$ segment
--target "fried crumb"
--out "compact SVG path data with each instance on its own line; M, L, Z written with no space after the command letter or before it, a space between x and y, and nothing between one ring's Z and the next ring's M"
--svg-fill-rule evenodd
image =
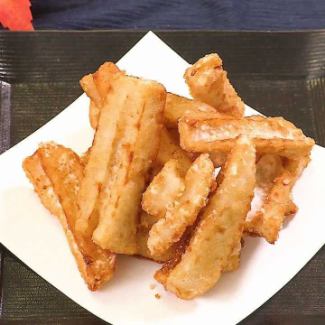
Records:
M156 284L150 284L150 289L152 290L156 288Z
M157 293L156 292L155 297L156 299L160 299L161 297L161 295Z

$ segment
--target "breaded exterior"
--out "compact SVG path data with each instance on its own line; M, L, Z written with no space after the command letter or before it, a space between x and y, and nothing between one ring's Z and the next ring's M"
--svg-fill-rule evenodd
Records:
M208 204L201 215L201 219L196 227L188 245L185 251L178 260L171 265L166 266L156 273L156 279L164 285L166 289L174 293L179 297L185 299L191 299L204 293L215 285L219 279L222 272L228 270L230 261L233 259L233 255L239 255L240 245L245 220L247 212L249 211L255 185L255 150L254 146L250 140L246 138L239 138L230 154L224 167L223 179L217 190L210 199Z

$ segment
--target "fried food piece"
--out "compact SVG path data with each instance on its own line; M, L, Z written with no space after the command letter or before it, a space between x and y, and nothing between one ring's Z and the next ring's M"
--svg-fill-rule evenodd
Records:
M177 129L167 129L163 127L161 132L159 150L156 159L154 160L151 173L152 179L160 173L161 174L156 181L152 182L153 188L157 188L157 192L163 191L163 193L158 193L153 194L151 190L147 190L145 196L144 194L143 208L146 212L152 215L159 216L157 220L165 214L165 210L167 205L181 188L181 178L185 178L185 175L192 163L190 155L179 146L178 141L179 135ZM169 186L164 188L167 182L176 187L173 189ZM159 199L156 201L153 197L157 197L157 194L160 194ZM166 167L163 172L164 165ZM169 194L171 197L167 197Z
M76 194L78 191L83 169L78 156L69 149L53 144L46 144L35 152L32 156L28 157L24 160L23 167L35 190L39 196L43 204L53 215L57 216L65 232L71 250L77 262L79 270L90 290L96 290L104 285L113 275L115 267L115 255L109 252L101 249L93 243L90 237L86 238L77 234L75 230L75 222L77 210L76 203Z
M194 100L184 97L171 93L167 93L165 110L164 111L164 124L169 128L178 128L178 120L183 116L185 112L189 111L200 112L217 113L216 109L211 106L199 101Z
M50 213L55 216L58 217L66 233L70 231L67 224L66 217L63 210L58 198L56 194L53 189L52 183L48 177L45 173L43 168L37 151L34 154L24 159L23 164L23 168L26 175L33 186L35 191L39 197L44 207L49 210ZM66 234L70 243L70 235ZM73 245L70 244L72 249Z
M89 116L90 124L93 129L96 129L98 121L101 108L103 104L103 98L102 98L96 85L92 74L89 74L85 76L80 80L80 85L81 87L90 99L89 110Z
M273 185L273 181L282 173L283 169L283 164L281 156L269 154L264 154L266 155L261 156L256 165L256 185L267 190Z
M83 233L87 233L88 223L93 220L89 220L94 210L100 190L103 184L106 173L107 166L113 153L113 142L118 132L118 121L120 120L122 108L125 103L126 92L128 88L124 91L116 90L116 87L121 83L118 78L115 83L114 89L110 89L100 115L92 147L91 147L87 163L84 172L84 177L80 185L80 189L77 200L78 202L79 212L76 224L77 231Z
M222 61L218 54L209 54L199 60L185 71L184 77L194 99L195 99L210 105L215 108L219 112L237 118L243 117L244 113L244 104L231 84L227 76L227 72L222 69Z
M97 127L98 122L101 109L100 107L96 105L94 101L90 101L89 108L89 118L90 124L93 129L96 129Z
M137 225L142 193L148 178L148 173L153 161L157 155L165 103L166 91L159 83L126 76L118 76L111 82L111 89L106 99L108 108L107 116L103 106L100 116L99 123L95 136L95 141L90 153L89 161L85 169L85 177L83 183L89 181L93 185L91 189L97 195L91 196L93 211L98 202L98 213L99 217L98 224L93 234L93 241L101 247L116 253L127 254L136 254L136 239ZM80 221L86 225L92 211L88 210L89 201L89 190L81 184L79 203L81 215ZM119 112L118 117L112 126L112 112L116 108ZM96 183L94 171L100 173ZM103 128L108 134L99 134ZM87 214L82 211L85 206ZM107 123L101 123L108 118ZM97 155L98 147L100 155ZM105 160L105 166L101 166ZM84 198L88 200L86 204ZM112 104L117 101L116 105ZM98 146L97 139L100 143Z
M261 156L256 165L256 187L254 192L257 197L254 196L253 203L250 211L247 216L245 224L245 232L249 234L258 235L258 231L254 231L254 224L261 216L262 218L261 212L269 194L270 194L275 184L275 180L282 175L285 169L284 162L282 161L286 159L279 156L270 154L266 154ZM297 207L291 199L289 194L288 198L287 207L285 212L285 216L289 216L295 214L297 211ZM253 218L255 220L252 222Z
M105 62L105 63L101 65L97 71L93 74L93 78L99 93L102 99L102 105L99 106L101 107L104 103L108 92L109 92L111 85L111 79L118 75L124 75L124 72L119 69L114 63L110 62Z
M180 120L179 125L180 138L181 146L184 150L196 152L229 152L234 145L237 137L241 135L245 135L252 139L258 153L263 154L269 153L294 158L294 157L308 155L311 149L314 144L314 140L305 136L302 131L281 117L268 118L261 116L250 116L242 119L222 118L211 118L211 113L206 120L201 112L199 116L191 113L186 115Z
M110 87L110 83L112 79L118 74L123 74L114 63L110 62L104 62L95 73L84 76L80 81L80 85L84 91L91 100L89 108L89 113L90 123L93 128L96 129L101 109L105 102L106 96L109 91Z
M285 214L285 217L287 217L295 215L297 213L298 209L297 205L292 201L292 200L291 198L288 202ZM288 218L283 219L285 220Z
M138 226L137 235L137 252L136 254L141 256L155 261L161 263L166 262L172 258L175 254L175 247L173 246L161 254L152 254L149 250L147 244L148 239L150 230L152 226L158 219L149 215L143 211L140 215L140 222Z
M285 167L283 161L286 158L281 158L280 156L268 154L264 154L258 161L256 165L256 185L259 189L261 193L263 198L266 199L266 197L271 190L274 184L276 178L280 176L284 171ZM289 198L287 206L286 216L287 216L297 213L297 207L293 201Z
M181 196L185 189L184 176L181 169L180 162L175 159L171 159L166 163L162 169L154 178L147 188L143 195L142 200L142 208L150 215L155 216L159 219L165 215L168 207L170 205L180 196Z
M236 142L225 163L222 182L217 190L210 199L208 204L202 213L201 218L184 253L180 256L176 256L174 261L167 263L156 273L155 278L164 285L166 289L174 293L179 297L185 299L191 299L204 293L214 286L220 278L222 272L227 270L234 254L238 256L238 251L241 240L246 215L249 210L255 184L255 149L251 141L245 137L240 137Z
M191 226L195 221L200 211L206 204L207 198L212 184L214 167L212 162L209 158L209 154L202 154L197 158L189 169L185 177L185 190L182 195L174 198L168 198L171 204L167 204L167 208L164 217L154 224L149 233L148 246L149 249L152 254L158 254L164 252L175 243L179 241L188 226Z
M242 244L240 243L239 242L237 246L235 249L234 248L232 253L229 257L224 267L223 272L230 272L234 271L238 269L240 265L240 253L242 248Z
M149 250L147 244L150 229L139 227L138 226L137 235L137 250L136 255L152 260L159 263L163 263L166 262L171 259L175 255L174 251L173 247L172 247L166 251L161 254L152 254Z
M181 173L185 175L192 162L189 156L179 145L174 139L170 131L163 127L161 134L159 150L157 156L155 160L155 164L159 171L169 160L173 159L178 160Z
M102 100L102 98L96 85L92 74L88 74L83 77L80 81L80 85L81 87L94 104L94 109L99 110L99 108L103 105Z
M143 209L140 214L139 222L139 226L150 229L154 223L155 224L160 218L160 216L156 216L146 213Z
M261 209L250 219L245 222L245 231L257 235L264 237L268 242L273 244L278 238L279 233L286 218L286 216L296 212L297 209L291 199L291 191L296 181L302 173L303 169L307 166L310 158L307 156L296 159L288 159L285 164L282 172L273 182L273 184L264 201Z

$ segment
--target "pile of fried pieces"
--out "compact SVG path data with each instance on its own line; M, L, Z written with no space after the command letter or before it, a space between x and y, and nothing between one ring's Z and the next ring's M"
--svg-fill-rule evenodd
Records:
M186 98L170 93L159 83L127 75L111 62L106 62L97 71L82 78L80 84L90 99L90 124L95 131L92 147L80 157L70 149L54 143L42 144L33 155L24 160L23 167L45 207L60 220L81 273L90 290L97 290L113 277L117 254L139 255L164 264L153 276L167 289L183 299L191 299L204 293L215 285L223 273L238 269L244 234L264 237L270 243L274 243L287 217L294 214L298 209L291 199L291 191L296 181L308 163L314 141L304 135L302 131L281 117L244 116L244 104L231 84L218 54L209 54L187 69L184 76L193 99Z

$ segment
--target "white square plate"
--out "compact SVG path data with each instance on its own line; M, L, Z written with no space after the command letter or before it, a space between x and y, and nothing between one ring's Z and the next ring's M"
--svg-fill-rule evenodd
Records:
M111 282L103 289L95 293L89 291L80 276L59 222L43 208L22 170L21 165L23 158L32 153L40 142L52 140L72 148L79 153L83 152L91 143L93 133L88 123L88 98L83 94L59 115L26 139L0 156L0 242L38 274L73 300L99 317L114 324L198 324L209 323L232 324L240 321L252 312L272 296L296 274L324 244L325 212L325 149L317 146L313 149L311 162L294 189L294 200L299 207L299 211L289 226L284 228L276 245L270 245L260 238L248 238L242 253L241 265L238 271L223 275L217 286L205 295L192 301L183 301L168 293L158 284L154 290L149 287L156 281L151 277L159 265L152 262L131 257L119 257L116 274ZM182 76L188 64L153 33L148 33L118 62L118 66L130 74L156 80L164 84L168 90L183 95L189 95ZM154 297L155 293L162 295L159 300ZM255 111L246 107L249 114Z

